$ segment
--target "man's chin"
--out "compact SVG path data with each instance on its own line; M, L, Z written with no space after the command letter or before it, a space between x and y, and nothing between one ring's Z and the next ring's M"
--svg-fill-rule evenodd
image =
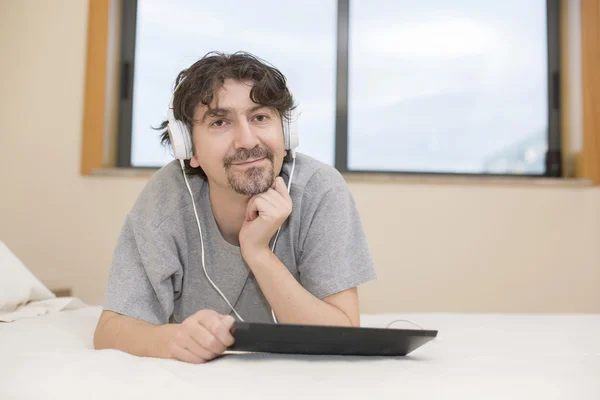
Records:
M228 181L229 185L236 193L248 196L253 196L267 191L272 185L275 179L273 171L262 168L252 168L242 173L234 174L228 174Z

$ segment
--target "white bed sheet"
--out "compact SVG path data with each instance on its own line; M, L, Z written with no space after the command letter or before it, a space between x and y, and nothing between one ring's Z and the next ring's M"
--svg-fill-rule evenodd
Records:
M100 307L89 307L73 311L66 311L0 325L0 399L158 399L173 398L250 399L334 399L346 397L372 400L376 399L600 399L600 315L547 315L414 314L363 316L364 326L383 326L395 319L410 319L425 327L440 330L439 337L407 357L393 358L303 356L256 354L229 355L203 365L192 365L170 360L140 358L112 350L95 351L92 347L92 336L100 311ZM411 327L399 322L393 327Z

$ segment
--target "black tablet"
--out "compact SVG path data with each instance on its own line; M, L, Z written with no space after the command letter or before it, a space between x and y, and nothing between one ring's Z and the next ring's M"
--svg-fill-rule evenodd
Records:
M240 351L276 353L300 354L337 355L388 356L405 356L433 339L437 336L438 331L428 330L395 329L381 328L316 326L308 325L274 324L236 322L232 330L235 342L229 350Z

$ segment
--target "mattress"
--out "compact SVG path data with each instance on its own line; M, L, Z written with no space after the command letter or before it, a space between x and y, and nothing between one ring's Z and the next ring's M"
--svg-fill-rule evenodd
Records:
M179 361L136 357L116 350L93 350L92 337L101 310L98 306L76 309L0 324L0 399L110 399L114 398L141 399L189 398L248 399L335 399L339 398L436 399L600 399L600 315L516 315L494 314L387 314L362 316L362 326L384 327L390 322L398 319L412 321L427 329L439 330L438 337L406 357L308 356L251 353L226 355L203 365L191 365ZM408 322L397 322L390 328L415 328Z

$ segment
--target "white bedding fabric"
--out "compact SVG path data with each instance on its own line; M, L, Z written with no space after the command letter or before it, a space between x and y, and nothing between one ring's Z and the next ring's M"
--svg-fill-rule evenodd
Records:
M0 240L0 322L11 322L26 318L32 318L65 310L73 310L87 306L76 298L57 298L21 261L4 243Z
M162 399L314 399L358 398L371 400L380 399L600 399L600 315L513 315L415 314L363 316L363 326L384 326L390 321L400 318L412 320L428 329L439 329L439 337L407 357L388 358L272 355L268 354L243 354L229 355L204 365L192 365L170 360L140 358L112 350L95 351L92 347L92 336L100 311L100 307L88 307L76 310L60 312L0 325L0 399ZM410 324L396 323L395 328L410 328Z
M79 299L71 297L63 297L59 298L52 298L45 300L29 302L19 307L15 310L11 312L0 312L0 322L13 322L21 319L38 317L46 314L69 310L73 310L86 307L85 303L81 302Z
M55 297L53 293L34 276L31 272L11 250L0 240L0 317L6 314L14 312L17 308L31 301L40 301L50 299ZM12 320L7 317L6 320Z

